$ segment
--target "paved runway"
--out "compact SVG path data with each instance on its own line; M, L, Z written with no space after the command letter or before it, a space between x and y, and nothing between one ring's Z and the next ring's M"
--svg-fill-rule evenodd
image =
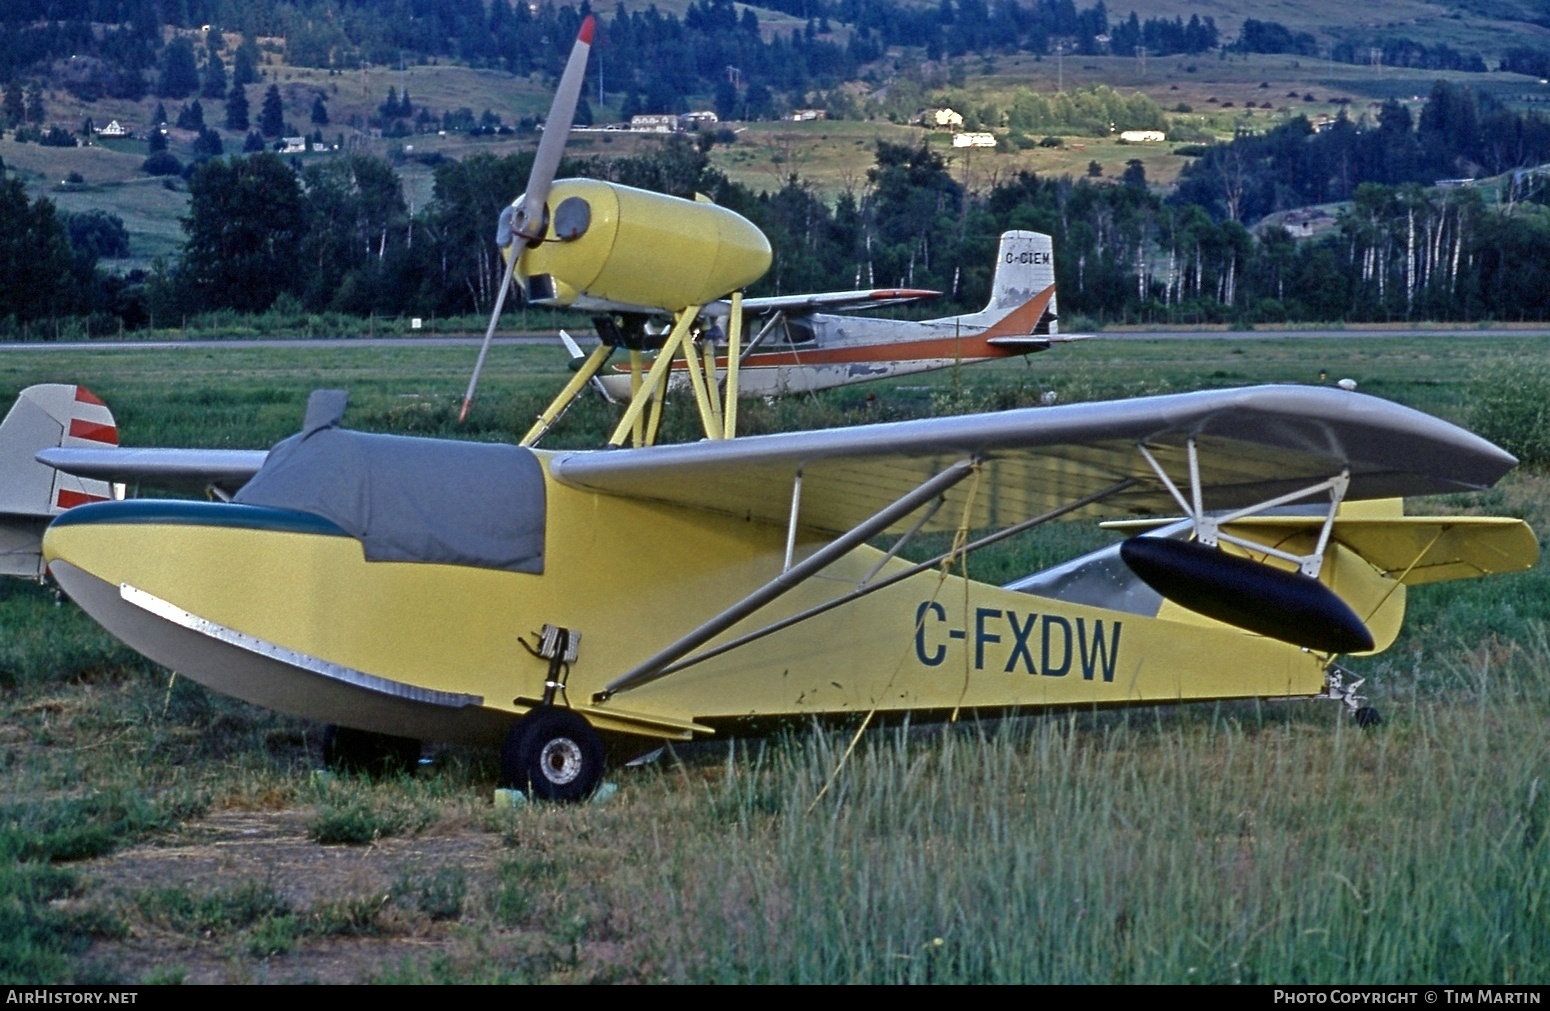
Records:
M1258 329L1251 331L1102 331L1093 335L1094 339L1143 341L1206 340L1348 339L1413 338L1417 337L1490 338L1542 337L1550 335L1550 326L1532 329L1478 329L1474 328L1442 329L1365 330L1361 329L1295 330Z
M363 346L442 347L477 347L482 339L477 336L424 336L420 337L290 338L158 340L110 339L62 342L0 342L0 352L45 351L74 352L94 350L113 351L196 349L315 348L342 348ZM1550 336L1550 326L1534 329L1417 329L1389 330L1333 329L1329 330L1177 331L1102 331L1091 335L1093 340L1150 341L1325 339L1367 339L1437 337L1465 339L1478 338L1510 339ZM558 334L539 332L496 337L492 343L499 346L559 346ZM583 343L590 344L590 333L580 336Z
M0 343L0 352L14 351L167 350L190 348L208 349L231 348L294 348L298 347L339 348L362 346L447 347L478 347L483 339L477 336L446 337L315 338L200 339L178 340L160 340L106 339L89 341ZM497 336L492 342L496 345L561 345L557 333L531 333L508 336Z

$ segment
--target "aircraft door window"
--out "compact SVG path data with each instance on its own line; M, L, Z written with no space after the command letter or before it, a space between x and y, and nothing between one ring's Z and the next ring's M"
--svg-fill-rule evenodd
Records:
M787 317L784 323L783 332L784 342L791 345L812 343L815 339L814 327L809 319L802 317Z

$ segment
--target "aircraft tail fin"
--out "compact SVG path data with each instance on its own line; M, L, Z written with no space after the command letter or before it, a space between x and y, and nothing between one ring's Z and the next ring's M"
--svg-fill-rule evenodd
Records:
M66 384L43 384L24 388L0 425L0 575L41 578L46 568L41 553L41 536L51 518L74 506L116 497L108 482L69 475L35 460L36 453L48 448L117 446L117 426L106 404L85 388Z
M961 318L963 322L1007 331L1005 337L1059 338L1052 239L1048 234L1016 230L1001 233L989 302L982 311Z
M42 384L25 388L0 424L0 514L13 516L52 517L73 506L113 498L113 490L106 482L70 476L38 462L34 457L40 450L57 447L97 447L119 444L116 423L106 404L84 387L65 384Z

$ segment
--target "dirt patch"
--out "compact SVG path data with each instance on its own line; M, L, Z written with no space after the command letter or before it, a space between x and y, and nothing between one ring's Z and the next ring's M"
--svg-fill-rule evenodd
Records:
M357 982L384 977L431 978L473 961L515 978L619 977L629 956L623 944L550 937L544 903L538 900L521 922L499 923L490 912L501 908L491 897L503 884L501 866L514 858L502 835L471 824L437 824L422 834L381 839L363 846L321 845L309 838L310 806L275 811L223 811L184 825L175 835L75 865L88 886L82 899L111 909L129 927L125 939L98 943L87 957L115 976L128 979L183 978L187 983ZM167 919L148 910L147 896L174 893L199 901L255 889L278 896L284 951L263 952L265 921L211 928ZM426 907L426 883L446 879L450 868L459 890L456 911Z

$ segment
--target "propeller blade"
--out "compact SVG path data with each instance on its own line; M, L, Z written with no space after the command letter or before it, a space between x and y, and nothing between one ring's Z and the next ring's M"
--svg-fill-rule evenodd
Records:
M458 424L463 423L469 413L481 372L511 286L518 256L514 249L509 257L503 279L469 384L458 415Z
M585 68L595 29L595 18L589 14L583 21L559 83L535 158L525 192L517 205L502 212L497 233L497 245L507 252L507 265L490 320L458 417L459 425L466 419L476 392L477 384L522 252L515 244L520 239L523 246L537 245L547 224L544 209L551 183L557 170L581 95Z
M514 220L514 232L529 245L536 244L542 237L546 223L544 209L550 187L558 167L581 95L585 68L596 25L593 16L588 15L583 21L564 70L546 121L525 192Z

